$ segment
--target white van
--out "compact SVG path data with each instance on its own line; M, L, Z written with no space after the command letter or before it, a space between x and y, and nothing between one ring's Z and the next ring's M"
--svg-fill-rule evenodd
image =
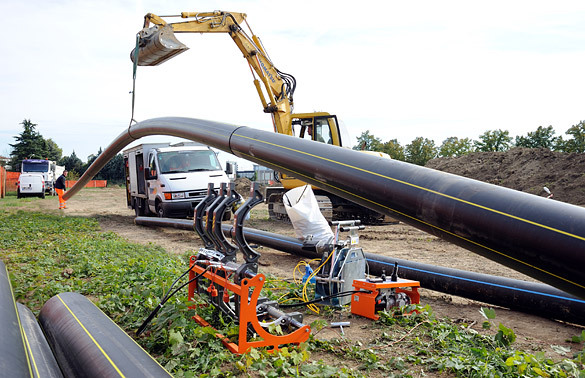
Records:
M229 179L223 170L214 151L207 146L196 143L180 143L175 145L151 143L138 145L123 151L126 173L127 201L128 207L134 209L137 216L154 215L161 217L183 217L192 216L196 206L206 196L208 183L213 182L216 188L222 183L229 183Z
M18 180L17 185L17 198L21 198L27 196L37 196L45 199L45 183L44 176L40 173L21 173Z

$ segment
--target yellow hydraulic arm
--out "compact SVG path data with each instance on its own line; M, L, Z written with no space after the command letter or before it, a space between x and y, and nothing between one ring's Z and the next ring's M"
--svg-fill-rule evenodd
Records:
M342 147L342 139L336 116L325 112L293 114L293 96L297 82L294 77L278 70L268 56L259 39L252 31L246 20L246 14L233 12L215 11L213 12L184 12L175 16L158 16L149 12L145 17L143 29L138 34L137 48L132 51L131 58L137 65L146 66L157 65L189 49L174 37L174 33L228 33L240 50L247 61L254 79L254 83L261 101L265 113L271 113L274 131L278 133L305 138ZM282 174L280 181L287 190L304 184L304 182ZM179 17L187 20L180 22L168 22L164 20L172 17ZM251 37L241 28L244 23L250 33Z
M245 23L250 32L252 31L246 21L246 14L233 12L213 11L215 12L181 12L180 17L189 21L168 23L161 17L150 13L145 16L144 28L141 32L141 37L147 39L157 32L163 35L161 44L165 46L165 40L175 39L172 33L228 33L243 54L251 69L254 80L254 84L261 100L264 112L272 114L275 132L289 135L293 135L292 122L293 95L296 83L295 79L290 75L278 71L265 52L258 37L253 34L250 38L241 27ZM150 50L141 48L137 65L157 65L188 48L175 40L180 46L169 51L166 57L157 51L158 59L150 59L146 54ZM148 27L152 24L156 30Z

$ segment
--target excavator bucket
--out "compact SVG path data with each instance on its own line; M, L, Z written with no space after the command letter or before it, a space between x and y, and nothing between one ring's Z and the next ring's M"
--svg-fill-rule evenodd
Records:
M169 24L161 27L157 26L146 28L140 31L140 39L138 45L138 65L143 66L153 66L158 65L183 52L189 49L188 47L176 39L172 28ZM136 56L136 47L134 48L130 56L133 63Z

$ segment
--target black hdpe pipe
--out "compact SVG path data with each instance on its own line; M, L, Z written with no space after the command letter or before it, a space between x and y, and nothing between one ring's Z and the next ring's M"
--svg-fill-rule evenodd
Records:
M148 120L132 125L113 142L95 161L72 189L64 195L67 200L84 186L108 161L126 145L144 136L161 134L180 137L206 144L245 159L285 173L373 210L390 216L581 298L585 298L585 209L572 205L395 160L375 156L348 149L247 127L241 127L210 121L185 118L168 117Z
M120 328L90 301L79 293L62 293L51 298L44 304L39 315L39 321L49 343L52 347L54 355L65 377L172 377L163 368Z
M300 249L301 244L297 239L247 227L243 227L245 241L263 245L270 248L297 255L310 258L317 258L321 256L314 252ZM189 230L194 231L193 220L183 219L159 218L139 216L134 219L135 224L144 226L167 227L172 227L178 229ZM222 231L226 237L232 237L232 231L233 227L226 224L222 224Z
M58 364L35 316L29 308L22 304L18 303L17 306L20 320L28 348L32 368L35 377L52 378L62 378L63 376Z
M524 281L437 266L369 253L365 253L369 269L369 273L378 276L391 273L396 262L399 267L399 277L419 281L423 288L466 298L527 313L531 313L539 316L578 324L585 325L585 301L545 284ZM321 256L302 249L303 243L297 239L251 228L244 228L244 235L248 241L285 252L310 258L316 258ZM162 218L136 217L135 224L147 226L172 227L179 229L193 230L193 222L189 220ZM231 227L227 225L222 225L222 230L227 237L231 236Z
M7 374L16 377L33 377L33 372L25 346L24 336L21 326L9 278L8 272L4 264L0 259L0 362L0 375Z

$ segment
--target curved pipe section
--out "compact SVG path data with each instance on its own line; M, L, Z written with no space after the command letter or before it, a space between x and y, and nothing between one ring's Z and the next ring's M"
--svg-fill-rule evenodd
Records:
M379 277L383 273L389 274L394 269L394 262L399 264L399 277L419 281L423 288L466 298L523 312L530 313L543 317L579 324L585 325L585 301L547 285L437 266L369 253L365 253L370 273ZM302 242L297 239L251 228L244 228L244 234L247 240L271 248L292 254L312 258L320 257L320 255L302 249ZM134 223L146 226L172 227L180 229L193 230L192 221L178 219L137 217ZM226 236L230 236L232 227L223 224L222 229Z
M65 377L172 377L161 366L90 301L80 294L76 293L62 293L51 298L44 304L39 315L39 321Z
M24 337L21 326L16 303L14 299L7 269L4 263L0 259L0 325L1 329L0 344L0 366L2 369L0 375L5 373L10 374L15 377L34 377L33 372L25 346Z
M183 118L159 118L141 122L132 126L108 147L72 189L66 193L65 198L71 198L113 156L132 141L144 136L159 134L177 136L206 144L248 160L285 173L369 208L397 219L572 294L585 298L585 275L581 274L585 262L585 209L579 207L399 161L382 158L338 147L246 127L239 127L215 122Z
M57 378L62 378L63 376L58 364L44 335L34 315L30 309L22 304L18 303L17 306L20 320L24 334L32 368L36 377Z

